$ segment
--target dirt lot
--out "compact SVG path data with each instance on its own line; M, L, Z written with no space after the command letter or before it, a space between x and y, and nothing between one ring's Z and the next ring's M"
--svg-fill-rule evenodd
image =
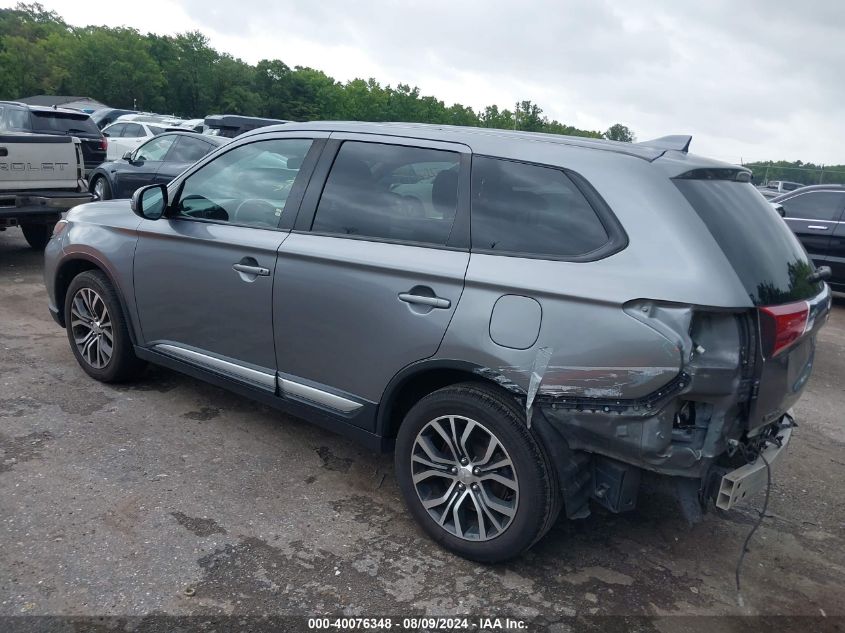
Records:
M690 528L665 498L643 495L638 510L621 516L597 512L583 522L560 520L550 534L520 561L489 568L453 557L427 540L406 513L392 475L391 458L372 454L334 435L198 381L163 369L152 369L143 381L127 386L106 386L89 379L74 362L64 333L48 316L40 255L29 250L17 229L0 234L0 614L326 614L390 615L467 613L555 620L576 614L656 615L737 614L845 615L845 422L845 301L840 299L820 339L815 374L797 410L800 427L776 473L769 515L753 541L744 569L744 607L739 607L732 577L741 544L756 516L753 505L720 517L710 513L702 523Z

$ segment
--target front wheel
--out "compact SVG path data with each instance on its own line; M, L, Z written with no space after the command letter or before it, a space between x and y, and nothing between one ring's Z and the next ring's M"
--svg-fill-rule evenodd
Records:
M91 270L79 274L71 282L65 298L65 324L72 351L82 369L92 377L103 382L119 382L135 377L143 370L145 363L136 357L118 296L113 286L105 274L97 270Z
M486 385L467 383L441 389L423 398L411 409L401 426L396 441L395 466L398 482L408 508L430 537L446 548L468 559L490 563L503 561L519 555L541 538L552 525L560 509L560 496L556 479L543 449L526 426L524 414L513 399Z
M47 224L21 224L21 229L26 240L30 247L36 250L44 250L52 234L55 223L49 223Z

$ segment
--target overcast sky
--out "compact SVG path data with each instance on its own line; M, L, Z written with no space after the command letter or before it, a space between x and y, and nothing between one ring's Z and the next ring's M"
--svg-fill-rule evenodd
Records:
M582 128L604 130L617 121L630 126L640 140L673 133L693 134L692 151L733 162L772 158L845 165L845 0L710 0L694 2L614 0L570 1L428 0L421 2L386 0L273 0L147 0L140 4L103 0L41 0L45 7L56 11L72 24L128 25L144 32L171 33L200 29L216 48L252 63L264 58L279 58L290 66L305 65L323 70L338 80L373 77L385 84L408 83L449 103L458 102L478 109L490 104L511 108L519 98L539 103L548 117ZM12 6L15 2L0 0L0 6Z

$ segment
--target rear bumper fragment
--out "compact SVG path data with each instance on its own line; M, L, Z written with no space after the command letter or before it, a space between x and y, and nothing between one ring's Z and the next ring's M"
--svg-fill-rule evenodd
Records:
M771 467L779 460L791 438L793 426L782 427L778 434L779 444L771 443L763 450L761 454L765 461L759 457L754 461L727 473L722 476L716 500L716 506L723 510L728 510L766 487L768 479L766 461Z

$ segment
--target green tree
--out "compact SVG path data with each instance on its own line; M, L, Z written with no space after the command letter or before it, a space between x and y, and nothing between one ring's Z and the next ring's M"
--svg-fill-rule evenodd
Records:
M609 128L604 134L604 138L615 141L630 142L635 142L635 135L628 127L620 123L616 123Z

